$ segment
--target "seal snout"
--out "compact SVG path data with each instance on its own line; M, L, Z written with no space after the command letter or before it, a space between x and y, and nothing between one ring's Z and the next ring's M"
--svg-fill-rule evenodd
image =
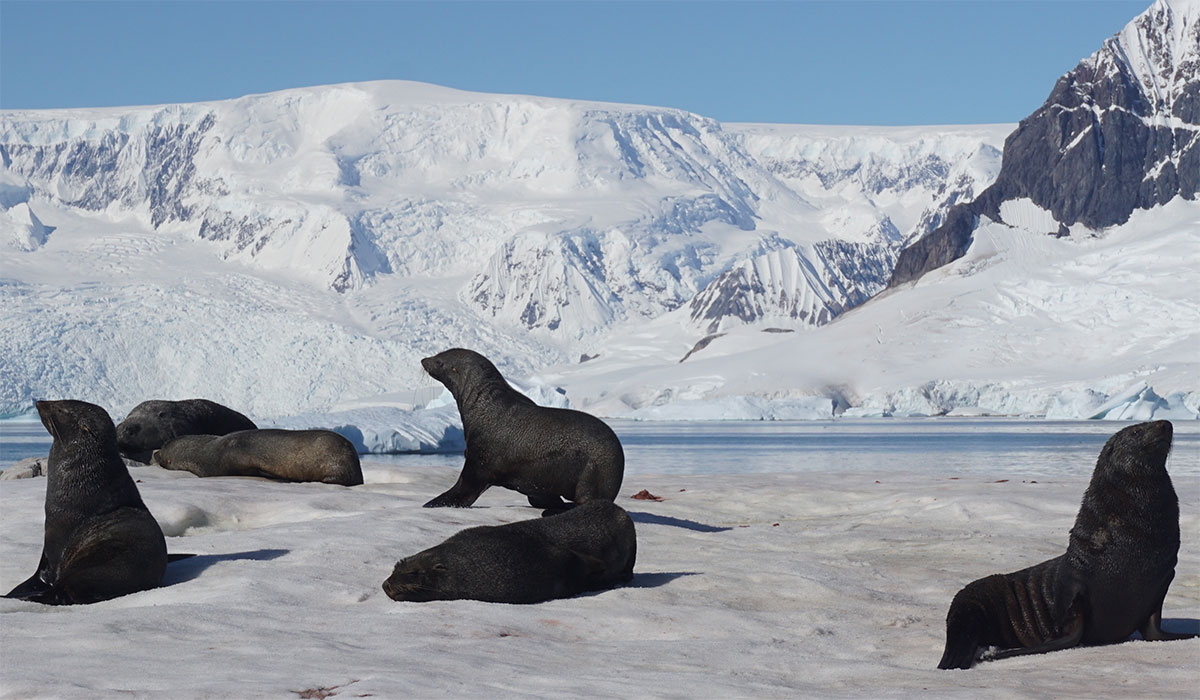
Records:
M1154 444L1158 446L1164 453L1170 450L1172 444L1173 434L1173 424L1167 420L1161 420L1150 424L1150 433L1153 438Z
M438 355L421 359L421 364L426 373L435 379L444 383L446 375L446 364Z
M1167 420L1160 420L1149 424L1148 426L1150 433L1159 439L1171 440L1173 435L1173 424Z
M58 438L59 436L56 422L56 418L60 412L59 410L59 402L44 400L39 400L35 402L35 407L42 423L52 437Z

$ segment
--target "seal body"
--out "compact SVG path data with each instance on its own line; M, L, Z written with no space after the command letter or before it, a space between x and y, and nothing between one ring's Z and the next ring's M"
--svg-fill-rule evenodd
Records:
M221 476L255 476L294 482L318 482L351 486L363 484L363 480L359 456L353 444L340 434L326 430L304 430L257 429L236 432L221 436L207 435L189 435L175 438L153 453L151 462L168 469L188 471L202 477Z
M953 599L947 618L946 646L939 668L971 668L983 647L1000 647L991 659L1039 653L1080 645L1096 645L1125 641L1136 630L1147 640L1177 639L1191 637L1161 630L1161 607L1174 573L1180 541L1178 500L1165 467L1173 432L1171 422L1159 421L1130 426L1113 435L1103 447L1070 535L1067 551L1058 557L1017 572L989 576L966 585Z
M636 556L636 537L633 521L623 509L607 501L594 501L551 516L502 525L470 528L455 534L441 544L397 562L391 575L383 584L384 591L393 600L418 602L460 599L510 603L535 603L589 591L607 589L631 580Z
M80 401L38 401L37 410L53 441L48 459L44 546L36 573L5 596L53 604L92 603L160 586L168 559L163 532L144 504L119 452L113 423L103 408Z
M594 416L578 411L539 406L511 387L489 360L474 351L455 348L422 360L423 369L449 389L456 401L463 423L466 447L464 467L455 486L426 503L426 507L454 506L469 507L490 486L497 485L524 493L532 506L554 510L567 507L562 498L580 504L596 500L614 501L623 480L624 456L620 441L608 425Z
M236 431L257 429L257 427L249 418L238 412L207 399L189 399L177 401L155 400L145 401L137 405L117 427L117 440L123 455L148 464L154 450L159 448L175 437L186 435L224 435Z

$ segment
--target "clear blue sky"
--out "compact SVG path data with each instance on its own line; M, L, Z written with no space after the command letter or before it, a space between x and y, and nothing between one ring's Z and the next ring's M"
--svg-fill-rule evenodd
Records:
M849 2L35 2L2 0L0 7L0 107L8 109L130 105L215 100L293 87L378 79L418 80L474 91L516 93L678 107L725 121L849 124L1013 123L1040 105L1057 79L1149 5L1149 1Z

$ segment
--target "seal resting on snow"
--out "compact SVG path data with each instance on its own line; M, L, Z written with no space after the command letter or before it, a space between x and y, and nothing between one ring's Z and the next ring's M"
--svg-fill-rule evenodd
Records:
M160 586L168 559L163 532L145 505L119 453L113 421L101 407L83 401L38 401L36 406L42 422L53 437L47 468L44 545L36 573L5 596L52 604L77 604L101 601Z
M137 405L117 427L117 441L123 455L148 464L154 451L173 438L184 435L224 435L236 431L257 429L256 425L247 417L236 411L206 399L189 399L177 401L155 400L145 401Z
M397 562L390 577L383 584L384 591L393 600L419 602L462 599L509 603L534 603L572 596L582 592L607 589L631 580L636 556L635 526L627 513L612 502L594 501L554 515L497 526L479 526L460 531L441 544Z
M542 407L511 387L489 360L474 351L455 348L421 360L425 371L448 388L456 401L463 423L466 447L464 465L458 481L449 490L426 503L425 507L470 507L489 486L498 485L525 494L532 506L553 510L565 508L564 498L578 504L597 500L614 501L623 479L624 457L620 441L610 427L594 416L575 410Z
M946 645L939 669L971 668L983 647L1000 647L989 659L1047 652L1077 646L1115 643L1128 639L1135 630L1146 640L1184 639L1195 635L1168 633L1160 628L1163 599L1173 578L1180 541L1178 500L1165 467L1174 429L1167 420L1129 426L1113 435L1103 447L1076 519L1065 554L1032 567L1008 574L996 574L970 583L955 596L948 612Z
M363 484L360 460L354 445L340 434L326 430L255 429L235 432L225 435L188 435L173 439L152 454L152 462L167 469L187 471L202 477L225 476L254 476L293 482L316 482L354 486Z

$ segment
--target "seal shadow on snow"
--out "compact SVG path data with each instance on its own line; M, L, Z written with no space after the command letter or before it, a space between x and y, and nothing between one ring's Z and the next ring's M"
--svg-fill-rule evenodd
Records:
M261 549L251 551L206 555L198 555L177 561L169 563L161 583L161 587L166 587L198 578L203 571L221 561L244 560L267 561L276 559L290 552L286 549Z
M1200 619L1190 618L1163 618L1160 625L1163 630L1170 633L1200 635ZM1141 634L1135 633L1134 638L1140 638Z
M643 573L635 573L632 580L625 585L625 587L632 588L656 588L667 584L676 579L687 576L698 575L702 572L688 571L682 572L665 572Z
M722 527L710 525L691 520L643 512L627 511L631 518L636 523L663 525L677 527L705 533L730 531L733 527Z

